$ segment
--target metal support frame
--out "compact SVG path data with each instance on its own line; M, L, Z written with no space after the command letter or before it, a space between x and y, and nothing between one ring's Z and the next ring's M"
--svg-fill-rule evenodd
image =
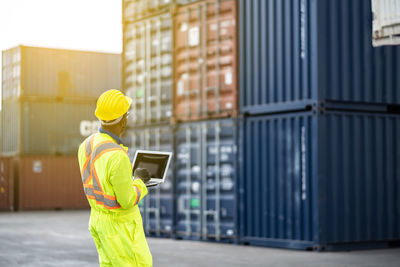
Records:
M148 20L144 23L145 27L145 36L144 41L146 50L145 51L145 63L144 61L145 69L145 73L144 71L145 78L146 84L145 82L144 99L144 104L143 108L144 122L149 122L149 121L151 117L151 74L150 76L151 70L151 20Z
M160 235L161 231L161 201L160 190L160 186L156 186L155 191L156 189L155 201L155 205L156 205L155 209L156 223L156 234L159 235ZM158 129L155 129L155 144L154 148L156 151L160 151L161 149L160 141L161 137L161 132L160 128L156 128Z
M198 103L197 107L197 115L200 116L202 112L202 78L201 80L202 73L202 69L201 65L202 59L202 38L201 34L202 24L202 16L201 18L202 11L201 13L202 6L198 4L197 11L197 24L199 37L198 50L198 64L197 71L198 87L196 91L197 95L197 99Z
M214 91L215 105L216 109L214 113L219 114L221 109L219 99L220 101L220 50L219 46L220 42L220 16L219 18L220 12L220 0L218 0L215 5L216 5L215 21L216 25L216 41L215 39L216 45L215 43L216 51L216 56L215 54L216 60L215 72L216 74L216 83L215 87L208 87L207 83L205 86L206 101L206 105L207 105L208 93L212 91L213 93ZM208 112L208 106L205 113L206 116ZM207 64L207 57L206 59L206 66ZM205 73L207 73L207 69L206 68ZM207 20L207 16L206 18L206 22ZM207 50L207 46L205 49Z
M208 127L206 122L202 122L201 125L202 138L201 140L202 148L205 148L205 154L203 150L202 152L201 165L201 169L204 170L201 176L201 189L202 195L201 193L202 211L202 239L207 239L207 219L209 212L207 209L207 155L207 135Z
M157 21L157 37L156 37L158 41L157 56L157 88L156 107L156 115L157 121L161 121L161 71L161 50L162 44L161 31L162 19L159 17ZM150 121L148 122L151 122L151 118Z
M187 210L183 204L183 207L186 218L186 234L187 236L191 236L192 231L191 226L191 205L190 207L191 192L190 188L191 182L191 172L190 174L191 166L191 130L189 125L186 129L186 144L188 151L188 158L186 164L186 195L188 198L188 206Z
M187 39L186 46L186 69L187 85L184 91L183 91L185 96L186 102L186 113L187 117L190 117L191 112L190 107L190 91L191 93L190 84L190 58L189 37L190 39L189 32L189 28L186 32ZM189 25L190 19L190 8L188 8L186 14L187 12L187 22Z
M220 50L219 46L220 32L220 20L219 16L220 12L220 0L216 1L216 22L217 26L216 41L216 80L215 94L216 114L220 113L219 92L220 94L220 55L219 50Z

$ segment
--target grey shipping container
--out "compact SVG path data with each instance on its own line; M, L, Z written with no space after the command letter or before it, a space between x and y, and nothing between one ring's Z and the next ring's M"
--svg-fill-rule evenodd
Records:
M332 103L341 102L341 108L388 111L391 107L387 105L400 104L400 47L372 47L372 23L371 2L364 0L331 0L323 1L301 0L288 1L239 0L239 65L240 107L242 113L262 113L292 110L302 110L319 102ZM360 103L377 105L345 106L349 104Z
M2 52L2 69L3 73L2 80L2 92L4 101L9 99L22 97L27 98L38 98L42 97L53 98L96 98L103 92L109 89L120 89L121 83L121 58L120 54L114 54L72 50L57 49L23 46L19 46Z
M131 108L130 125L142 125L154 123L169 122L172 114L171 107L172 95L172 22L170 13L164 13L164 14L134 23L124 24L123 75L123 87L127 95L133 98L133 102Z
M369 113L355 113L333 111L320 114L305 112L278 115L247 117L241 126L240 137L240 210L240 242L268 246L302 249L338 249L365 248L379 246L384 247L390 245L392 241L400 240L400 181L400 143L398 137L400 133L400 116Z
M155 187L148 188L148 194L139 204L142 215L145 233L152 236L172 237L174 227L173 218L174 209L173 200L174 199L173 190L174 180L172 159L165 182ZM156 126L141 129L129 130L125 135L124 139L129 147L128 153L132 161L137 150L141 149L173 152L173 134L170 126Z
M199 1L197 0L123 0L123 23L130 23L141 19L147 17L157 15L160 13L166 12L177 5L181 5L186 4L192 2Z
M13 100L3 101L2 122L2 149L1 154L6 155L76 155L79 144L85 139L81 134L81 121L85 120L92 121L96 120L94 113L96 101L88 102L82 101L81 103L71 102L58 102L42 100L40 101L25 101L14 99Z
M199 240L233 241L237 238L236 219L236 154L236 141L237 125L236 120L230 119L223 120L204 121L200 122L180 124L175 135L175 168L176 190L176 238Z

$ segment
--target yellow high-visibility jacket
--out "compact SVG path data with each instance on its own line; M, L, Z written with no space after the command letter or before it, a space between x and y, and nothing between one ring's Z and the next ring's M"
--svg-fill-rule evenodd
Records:
M78 156L84 190L91 207L91 215L89 223L89 229L93 237L98 251L100 266L152 266L152 257L145 238L141 216L138 205L140 201L147 193L147 188L141 179L132 180L132 166L125 146L117 144L116 140L106 133L96 133L87 138L79 147Z

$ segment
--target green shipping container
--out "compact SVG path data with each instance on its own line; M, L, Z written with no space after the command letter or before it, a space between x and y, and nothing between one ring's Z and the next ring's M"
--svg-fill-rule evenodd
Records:
M95 105L95 101L78 103L46 101L20 101L16 100L12 101L3 102L2 123L2 134L1 138L3 155L76 155L79 144L83 141L86 136L90 134L98 128L98 124L94 115Z

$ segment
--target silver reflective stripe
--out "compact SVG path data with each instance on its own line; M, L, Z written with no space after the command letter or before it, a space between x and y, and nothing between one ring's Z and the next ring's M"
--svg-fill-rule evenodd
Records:
M110 142L111 143L106 143L99 146L94 150L91 156L90 162L87 167L87 168L89 167L90 168L94 162L93 161L96 157L104 151L108 149L115 148L124 149L118 145L114 143ZM94 189L101 191L101 187L98 185L97 180L94 176L92 179ZM94 166L93 167L94 169ZM93 177L93 174L92 175Z
M89 163L83 171L82 177L82 181L85 185L85 183L90 176L91 174L91 170L92 160L98 155L105 150L111 148L118 148L124 149L118 145L114 143L110 142L111 143L106 143L101 145L95 149L92 155L90 153L89 155L90 161ZM97 183L96 179L93 179L93 184L96 189L96 190L100 190L100 188ZM90 139L88 139L86 146L86 150L89 142L89 148L90 146ZM90 151L91 153L91 148Z
M84 190L85 194L91 196L95 196L94 191L94 189L92 188L86 188L85 186Z
M119 207L120 206L118 202L115 200L111 200L107 198L104 197L104 195L95 193L93 188L84 188L85 194L89 196L94 196L96 201L98 202L102 202L105 206L113 208L115 207Z
M91 145L91 141L94 135L92 135L87 139L86 146L86 156L90 156L90 154L92 153L91 149L92 151Z

